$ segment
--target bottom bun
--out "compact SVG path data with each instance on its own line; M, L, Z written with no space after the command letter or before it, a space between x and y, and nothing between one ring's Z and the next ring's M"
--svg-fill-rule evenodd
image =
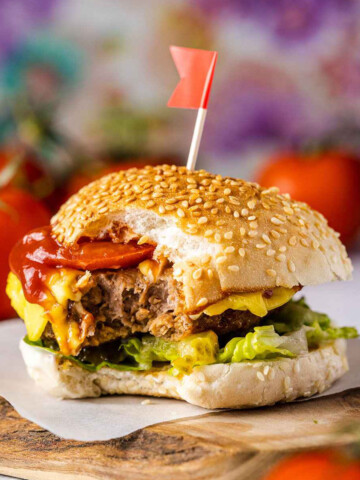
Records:
M108 368L103 368L96 372L90 372L71 362L63 362L60 355L53 354L39 348L30 346L22 341L20 348L29 373L36 383L50 394L62 398L74 398L95 397L111 394L122 394L143 395L181 399L195 405L210 409L223 408L240 408L271 405L277 402L288 402L300 397L308 397L329 388L334 381L342 376L348 369L346 354L346 340L339 339L333 342L294 359L282 358L269 361L257 361L226 364L217 364L195 367L192 373L178 378L163 371L149 372L120 371Z

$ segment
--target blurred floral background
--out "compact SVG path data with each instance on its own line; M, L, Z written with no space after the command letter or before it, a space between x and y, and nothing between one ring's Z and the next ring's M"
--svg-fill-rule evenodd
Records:
M19 221L9 214L9 206L24 218L24 205L32 200L40 203L32 207L28 228L45 221L67 197L91 180L107 172L135 165L166 162L185 163L196 115L194 111L167 109L166 103L179 78L168 50L169 44L217 50L219 55L198 166L215 172L258 181L266 186L275 184L323 212L348 246L354 251L359 248L360 202L360 0L159 0L155 2L123 0L0 0L0 189L1 262L6 265L7 250L19 235Z

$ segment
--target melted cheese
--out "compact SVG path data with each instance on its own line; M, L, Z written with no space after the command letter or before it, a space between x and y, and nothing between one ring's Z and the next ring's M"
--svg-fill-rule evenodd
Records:
M234 294L206 308L203 313L204 313L210 316L219 315L228 309L237 310L247 310L259 317L264 317L268 312L268 311L276 308L288 302L297 291L294 289L288 289L283 287L279 287L272 290L273 294L270 298L266 298L263 296L263 292L259 292L240 294Z
M17 277L12 273L9 274L6 291L11 300L11 304L18 314L24 321L29 339L33 341L39 340L48 322L51 321L53 330L60 349L65 354L75 353L82 341L80 331L77 322L67 322L67 308L68 300L79 301L81 298L81 292L74 287L81 272L69 269L57 269L54 273L48 280L47 285L53 297L54 301L50 309L46 312L43 307L37 304L29 303L25 298L21 283Z

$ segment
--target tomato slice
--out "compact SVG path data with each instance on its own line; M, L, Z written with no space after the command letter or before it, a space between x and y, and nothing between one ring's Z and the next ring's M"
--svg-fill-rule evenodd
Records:
M11 270L21 281L26 299L31 303L38 303L46 308L49 295L47 287L47 279L53 273L54 269L64 267L81 270L117 269L130 267L138 264L144 260L152 257L155 246L148 244L139 245L135 242L124 244L117 244L110 241L88 241L71 248L67 248L60 244L51 234L51 227L49 226L32 231L14 246L10 254L9 261Z
M72 248L67 248L57 242L57 240L52 236L50 227L44 227L33 231L16 244L11 253L10 258L10 266L15 272L31 264L36 268L40 268L41 265L55 268L66 267L83 270L114 269L125 268L135 265L152 256L155 246L148 244L139 245L135 242L131 242L127 244L119 244L108 241L88 241L80 244Z
M106 241L82 243L77 250L64 250L58 253L57 257L53 258L51 255L44 259L47 266L56 267L60 266L83 270L114 269L125 268L136 265L146 259L151 258L153 252L155 247L147 244L141 245L137 245L136 243L118 244ZM36 261L36 251L32 258Z

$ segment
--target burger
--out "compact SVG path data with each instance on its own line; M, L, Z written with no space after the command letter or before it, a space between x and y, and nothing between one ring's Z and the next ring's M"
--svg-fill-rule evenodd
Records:
M306 205L279 193L276 188L263 189L258 184L177 166L162 165L122 171L108 175L84 187L61 207L49 226L30 232L11 251L7 291L13 306L26 324L27 334L19 345L29 373L37 384L52 395L63 398L95 397L110 394L132 394L176 398L207 408L237 408L265 405L307 397L323 391L348 370L345 339L357 336L356 329L347 327L337 328L326 314L313 312L299 292L306 286L350 278L352 267L344 247L323 216Z

